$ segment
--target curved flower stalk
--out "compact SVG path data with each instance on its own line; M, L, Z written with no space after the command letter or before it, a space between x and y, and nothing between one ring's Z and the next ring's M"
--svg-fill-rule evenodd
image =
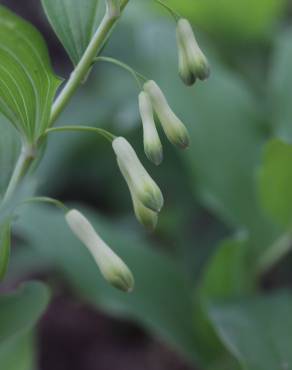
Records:
M204 80L208 78L210 74L210 68L207 59L200 48L196 39L194 33L190 24L188 20L182 18L177 21L177 43L178 47L179 69L179 73L181 78L186 85L192 85L197 79Z
M66 214L66 219L67 223L74 234L88 249L95 260L103 276L110 284L119 289L130 293L134 287L134 279L131 272L127 266L100 237L96 232L93 227L84 215L77 210L73 209Z
M153 80L149 80L144 85L144 91L150 96L152 104L157 115L159 119L163 129L169 141L173 144L183 149L187 148L189 145L189 135L187 129L181 121L175 114L170 107L163 93L157 84Z
M155 124L153 110L150 98L148 94L143 91L139 94L139 107L140 115L142 120L143 128L143 136L144 150L147 157L150 161L157 165L161 163L163 158L163 154L161 142Z
M112 142L113 149L117 157L117 161L122 174L136 199L145 207L150 209L155 212L160 212L164 202L162 193L157 185L142 165L130 143L124 137L118 137Z

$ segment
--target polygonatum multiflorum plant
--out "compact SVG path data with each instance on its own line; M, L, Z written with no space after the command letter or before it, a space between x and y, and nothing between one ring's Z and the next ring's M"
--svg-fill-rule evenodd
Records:
M134 284L134 279L128 267L99 236L84 215L77 210L68 209L61 201L43 196L34 196L19 200L17 193L26 178L29 177L44 153L46 141L52 132L75 131L86 131L103 136L111 144L116 157L118 167L128 186L131 196L136 217L141 224L150 230L154 230L164 201L161 190L142 165L133 148L126 138L118 136L101 128L73 125L53 127L56 121L80 85L90 78L90 72L99 61L113 63L127 70L132 74L140 89L138 104L142 122L144 149L147 158L156 165L161 164L163 157L163 149L156 126L156 117L170 143L182 149L189 147L189 137L187 128L170 107L164 94L156 82L143 76L131 67L116 59L101 54L116 24L131 1L127 0L105 0L105 13L101 21L97 21L97 12L98 0L86 0L75 2L72 9L72 2L63 0L41 0L44 10L52 26L71 58L74 68L68 80L64 81L56 76L52 68L47 48L44 39L34 27L14 14L4 6L0 6L0 111L16 129L21 140L21 148L20 155L1 199L1 240L0 271L2 280L6 271L9 257L11 226L18 206L24 202L46 202L55 205L64 211L67 224L75 235L90 251L105 279L114 286L124 291L132 291ZM197 79L205 80L210 74L208 63L197 42L189 21L181 17L160 0L154 0L160 5L166 8L174 18L176 25L179 75L186 85L193 85ZM81 30L74 27L74 21L82 16Z

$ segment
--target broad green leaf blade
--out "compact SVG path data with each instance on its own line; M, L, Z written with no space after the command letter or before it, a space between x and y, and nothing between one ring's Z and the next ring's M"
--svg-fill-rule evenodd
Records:
M269 98L268 105L272 107L272 126L274 135L283 139L291 140L292 136L292 127L291 123L292 107L291 103L292 95L292 78L291 74L292 52L291 38L292 36L292 28L290 27L280 33L276 34L275 45L273 52L269 77L269 83L266 89Z
M265 297L257 298L234 303L219 304L212 306L209 310L210 317L216 330L224 344L228 349L239 361L245 370L286 370L292 368L292 321L291 317L292 307L292 298L291 293L282 293Z
M37 30L30 24L14 14L4 6L0 5L0 110L13 124L19 131L30 143L35 141L44 131L48 125L52 102L60 82L53 72L52 69L47 48L43 38Z
M46 14L53 28L69 55L72 61L75 65L78 63L87 47L98 25L98 8L99 0L42 0L42 4Z
M259 197L262 206L272 220L276 223L280 225L283 230L281 235L271 242L269 247L259 256L258 265L259 274L267 271L287 254L291 249L291 241L292 237L291 233L292 221L292 208L291 204L292 200L292 172L291 168L292 158L292 145L284 142L279 139L272 139L265 145L263 158L261 166L258 171L258 176L257 181Z
M233 239L229 239L222 242L215 253L211 258L204 271L201 283L198 290L197 304L194 317L197 333L202 347L201 351L205 358L206 363L216 364L223 356L224 350L212 326L208 317L207 308L211 302L224 299L238 298L249 294L253 289L254 284L251 265L248 260L248 240L242 236Z
M212 301L216 299L225 299L237 297L240 297L249 293L252 289L254 277L252 274L252 266L248 258L248 240L242 236L234 239L229 239L222 242L208 264L207 264L200 289L201 297L207 301Z
M0 281L4 278L8 267L9 259L10 255L11 237L11 226L10 221L6 221L5 223L0 226Z
M191 324L192 320L192 305L191 288L184 274L171 260L154 250L139 237L132 233L128 233L117 225L113 225L90 211L84 211L102 237L122 258L133 272L135 279L135 290L130 294L124 294L109 286L101 277L96 265L84 246L73 236L65 222L63 214L48 207L27 206L22 208L21 216L18 223L18 231L26 236L29 244L39 256L39 262L48 261L64 276L76 293L86 301L115 315L120 315L139 322L181 351L192 360L197 360L194 332Z
M264 208L272 219L285 227L291 227L292 221L292 145L284 142L278 139L275 139L268 142L265 147L262 164L258 172L258 186L261 203Z
M27 283L23 285L15 292L5 295L0 295L0 348L4 342L23 334L33 327L47 306L49 299L49 292L44 284L32 282L34 283Z
M5 343L0 346L0 369L19 370L32 370L36 368L35 364L36 360L35 351L35 340L33 333L26 333L23 335L17 336L11 340Z
M18 133L14 127L0 114L0 174L1 172L0 181L0 198L2 197L6 189L11 176L18 157L20 152L20 137Z

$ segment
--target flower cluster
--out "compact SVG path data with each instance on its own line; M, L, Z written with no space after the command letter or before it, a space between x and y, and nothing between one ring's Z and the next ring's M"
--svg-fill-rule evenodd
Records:
M148 159L156 165L162 164L163 156L163 151L154 116L157 117L167 138L171 143L179 148L186 149L189 145L190 141L187 129L170 107L166 98L159 86L152 80L144 82L143 89L138 96L140 114L142 122L144 151ZM150 231L154 230L158 221L158 215L162 208L164 202L162 192L143 166L131 144L123 137L114 137L112 141L112 147L116 156L118 167L128 186L137 220ZM66 215L66 221L73 232L88 249L95 260L104 278L112 285L124 291L130 292L134 286L134 279L132 273L126 265L97 234L87 219L78 210L71 210ZM207 60L198 45L189 22L184 19L179 19L177 23L177 34L179 65L179 74L185 84L192 85L197 79L204 80L209 76L210 72Z
M187 128L170 107L166 98L162 91L155 81L149 80L144 83L143 88L138 97L139 103L139 110L142 122L143 130L143 139L144 151L148 159L156 165L162 164L163 156L163 150L160 138L156 127L155 116L156 115L167 138L171 143L179 148L184 149L189 146L190 140ZM158 187L146 171L139 160L134 150L127 140L121 137L117 137L113 142L113 148L116 155L119 168L128 186L132 199L135 214L139 222L149 230L153 230L156 226L158 218L158 213L161 209L163 205L163 197ZM177 23L177 34L179 65L179 73L182 79L187 85L191 85L198 79L203 80L207 78L211 72L206 58L199 47L190 24L186 19L179 19Z

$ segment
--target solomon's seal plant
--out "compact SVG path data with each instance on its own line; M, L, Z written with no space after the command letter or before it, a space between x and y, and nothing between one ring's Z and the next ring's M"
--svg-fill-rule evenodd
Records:
M5 7L0 4L0 110L18 132L21 142L20 155L1 199L0 234L0 279L4 278L9 258L11 227L19 205L25 203L44 202L57 206L64 214L65 220L75 236L86 246L94 259L102 275L111 285L129 293L134 288L134 279L130 270L117 254L102 240L85 216L77 210L69 210L58 200L35 195L28 197L21 190L25 183L42 158L50 134L67 131L86 132L101 135L111 144L116 157L118 167L128 186L135 214L139 222L152 232L155 228L164 202L162 193L158 186L142 165L131 145L125 138L100 128L78 125L54 126L56 121L80 85L90 78L91 69L99 62L112 63L125 69L132 74L140 89L138 104L142 122L144 149L147 158L156 165L162 164L163 151L155 120L156 115L168 140L177 147L185 149L189 144L189 135L186 127L170 107L164 94L156 82L143 76L131 67L116 59L101 55L107 41L130 0L105 0L105 13L100 23L96 22L97 1L84 0L74 5L74 9L68 13L67 4L61 0L42 0L42 5L51 24L67 51L73 63L74 67L69 79L63 82L53 71L45 41L34 27L14 14ZM186 19L182 19L177 13L159 0L154 1L168 9L177 24L177 38L179 63L178 70L183 81L189 86L198 79L203 80L209 76L209 68L207 60L199 47L190 24ZM66 27L67 17L73 14L81 13L84 19L82 40L74 27Z

